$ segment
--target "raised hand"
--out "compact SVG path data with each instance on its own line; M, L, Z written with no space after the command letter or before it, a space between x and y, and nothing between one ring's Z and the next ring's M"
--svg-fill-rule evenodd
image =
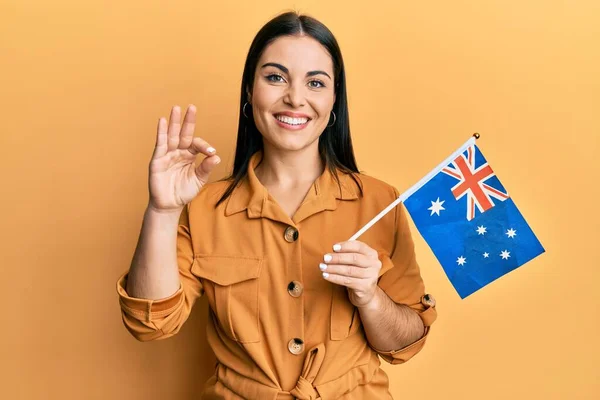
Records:
M172 108L169 121L161 117L158 123L156 145L149 166L149 207L159 212L179 212L188 203L192 201L206 183L213 168L220 162L220 158L216 155L216 150L201 138L193 136L196 122L196 109L194 105L190 105L186 111L185 117L182 126L180 106L176 106ZM195 163L196 158L199 153L207 155L196 168Z

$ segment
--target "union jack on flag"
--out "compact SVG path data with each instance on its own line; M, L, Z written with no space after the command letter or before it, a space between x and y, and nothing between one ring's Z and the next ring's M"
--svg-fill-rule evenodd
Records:
M465 196L467 201L467 220L472 220L476 214L476 208L481 214L494 206L494 202L492 198L503 201L510 197L497 179L496 182L485 183L491 178L495 177L495 173L483 157L479 157L480 165L476 164L475 149L475 144L467 148L467 154L462 154L455 159L451 164L443 168L442 172L458 180L458 182L452 189L452 193L457 200Z
M545 251L539 241L477 146L472 142L467 144L450 157L447 164L443 163L422 180L423 184L416 185L417 189L404 200L404 204L419 231L442 266L447 276L462 299L541 254Z

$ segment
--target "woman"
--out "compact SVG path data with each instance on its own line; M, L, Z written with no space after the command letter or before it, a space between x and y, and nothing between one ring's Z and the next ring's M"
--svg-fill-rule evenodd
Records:
M381 370L379 356L392 364L404 362L421 350L436 314L433 298L425 294L403 205L395 208L356 241L346 240L399 195L394 187L358 172L351 143L343 61L336 39L325 26L313 18L286 12L267 23L258 33L249 50L242 81L239 127L233 173L229 178L208 184L209 173L221 161L214 148L200 138L193 138L196 108L189 106L181 126L180 108L172 108L168 127L165 119L159 119L156 147L149 168L150 198L131 268L116 283L125 327L141 342L167 338L179 332L198 296L206 295L211 308L207 338L218 360L215 374L206 384L203 399L390 399L387 375ZM193 162L199 153L206 156L197 168Z

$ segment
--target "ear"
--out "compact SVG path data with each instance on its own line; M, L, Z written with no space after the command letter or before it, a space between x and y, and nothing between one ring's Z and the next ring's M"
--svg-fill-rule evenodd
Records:
M249 89L249 87L246 87L247 102L251 104L252 102L252 97L251 93Z

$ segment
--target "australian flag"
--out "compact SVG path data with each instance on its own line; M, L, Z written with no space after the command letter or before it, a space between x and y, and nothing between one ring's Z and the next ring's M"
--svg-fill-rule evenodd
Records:
M461 154L445 166L419 189L407 198L404 203L417 228L441 264L447 276L462 299L541 254L545 251L537 238L477 146L473 143Z

